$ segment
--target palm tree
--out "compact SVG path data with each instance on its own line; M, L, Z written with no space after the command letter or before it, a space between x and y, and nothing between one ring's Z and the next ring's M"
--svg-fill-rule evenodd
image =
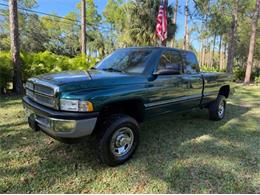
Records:
M120 46L133 46L154 45L158 45L158 40L155 34L156 20L160 3L160 0L147 1L145 0L139 0L137 1L130 1L124 4L122 8L121 8L125 14L125 19L124 23L126 24L119 35L118 40L121 43ZM168 5L168 19L167 17L168 23L168 27L167 32L168 36L168 40L170 40L175 32L175 25L171 23L173 12L172 7Z

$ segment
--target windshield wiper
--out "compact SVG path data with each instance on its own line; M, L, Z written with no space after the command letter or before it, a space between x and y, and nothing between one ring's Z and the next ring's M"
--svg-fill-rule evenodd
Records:
M122 72L124 71L112 68L103 68L102 70L106 71L115 72Z

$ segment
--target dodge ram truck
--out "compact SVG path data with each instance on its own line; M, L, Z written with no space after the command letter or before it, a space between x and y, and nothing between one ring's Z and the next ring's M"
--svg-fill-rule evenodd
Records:
M25 85L26 94L23 98L23 103L28 119L29 126L35 131L39 130L56 139L65 142L78 141L90 135L95 136L98 144L98 153L102 162L112 167L123 163L131 157L139 144L139 124L145 120L174 112L186 111L197 107L209 109L210 120L220 120L224 118L226 107L226 100L229 96L231 75L226 73L201 72L194 52L164 47L136 47L119 49L115 51L89 70L68 71L42 75L28 79Z

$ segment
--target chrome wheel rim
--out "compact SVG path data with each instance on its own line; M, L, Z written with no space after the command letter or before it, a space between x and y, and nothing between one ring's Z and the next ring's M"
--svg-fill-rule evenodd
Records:
M223 118L221 117L223 117L225 108L224 101L220 101L222 102L220 103L218 109L218 113L219 117Z
M119 157L123 156L129 152L132 147L134 139L134 135L132 130L128 127L123 127L115 131L112 137L110 144L110 149L111 151L114 156Z

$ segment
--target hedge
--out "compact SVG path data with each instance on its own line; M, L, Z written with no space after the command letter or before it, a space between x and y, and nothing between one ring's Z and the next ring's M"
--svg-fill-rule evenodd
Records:
M20 56L22 61L22 73L23 81L25 81L29 78L38 75L46 73L51 73L63 71L68 70L85 70L95 65L99 59L88 56L80 55L72 58L65 56L55 54L48 51L43 52L35 53L29 53L21 52ZM2 93L6 87L8 82L12 82L13 74L13 68L11 60L11 56L9 52L0 51L0 88Z

